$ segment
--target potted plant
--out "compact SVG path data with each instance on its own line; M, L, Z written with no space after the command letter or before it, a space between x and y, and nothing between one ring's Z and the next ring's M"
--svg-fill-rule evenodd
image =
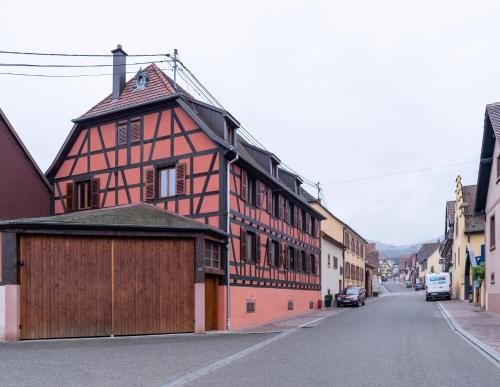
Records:
M330 293L329 293L325 295L324 300L325 307L331 307L333 299L333 295Z

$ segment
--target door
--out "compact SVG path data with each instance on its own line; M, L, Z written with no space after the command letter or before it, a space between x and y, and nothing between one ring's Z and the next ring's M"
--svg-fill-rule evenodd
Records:
M217 297L218 282L217 277L207 275L205 279L205 329L206 331L218 329L217 324L217 316L218 312Z
M20 278L20 339L28 339L122 335L189 332L194 331L194 243L193 239L113 238L31 235L22 235L20 239L20 259L21 263Z
M111 239L97 238L25 235L21 237L19 246L21 266L20 275L20 339L98 336L111 335L111 259Z
M194 241L190 239L163 239L132 238L116 240L113 258L113 331L115 335L125 335L190 332L194 331Z

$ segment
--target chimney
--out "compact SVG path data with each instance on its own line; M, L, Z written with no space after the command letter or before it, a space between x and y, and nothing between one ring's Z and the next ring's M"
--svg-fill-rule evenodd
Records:
M125 86L126 80L126 58L127 54L122 48L121 44L118 44L116 49L112 50L113 58L113 84L112 99L118 99Z

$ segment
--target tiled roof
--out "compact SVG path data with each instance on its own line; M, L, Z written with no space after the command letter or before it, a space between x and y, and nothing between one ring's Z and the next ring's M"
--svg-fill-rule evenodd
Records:
M422 263L438 249L440 245L440 241L435 243L423 243L420 249L417 253L417 262Z
M153 63L145 68L143 71L149 79L143 88L134 89L137 74L127 82L123 91L117 99L112 99L112 94L110 94L104 99L80 117L79 120L127 108L162 99L166 97L174 95L178 92L187 93L177 85L177 92L173 85L173 80L166 75L157 65Z
M493 130L497 139L498 142L500 138L500 102L496 103L488 104L486 107L487 112L491 122Z
M137 204L99 209L73 212L57 215L45 217L29 218L18 219L0 222L0 226L21 226L26 225L49 226L62 226L67 225L78 226L108 226L111 228L114 226L125 227L123 226L165 228L170 230L183 229L215 232L219 234L224 234L223 232L210 226L204 224L146 203L141 203Z
M456 201L448 201L446 202L447 214L447 219L449 224L454 224L455 210Z
M465 210L464 214L469 215L475 214L474 213L476 197L476 190L477 186L475 185L469 185L467 186L462 186L463 199L464 205L466 202L467 206L466 205Z
M465 226L464 231L465 233L476 232L484 232L485 230L485 217L484 213L480 214L475 213L477 214L466 214L464 218L465 220Z

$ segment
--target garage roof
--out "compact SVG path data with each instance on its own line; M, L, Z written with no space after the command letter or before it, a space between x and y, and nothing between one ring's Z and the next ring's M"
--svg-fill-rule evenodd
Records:
M68 213L46 217L28 218L17 219L0 222L0 228L35 226L52 226L57 227L74 226L106 228L122 228L126 227L150 229L156 229L170 231L189 231L208 232L224 236L228 235L225 232L213 227L165 210L149 204L143 203L137 204Z

